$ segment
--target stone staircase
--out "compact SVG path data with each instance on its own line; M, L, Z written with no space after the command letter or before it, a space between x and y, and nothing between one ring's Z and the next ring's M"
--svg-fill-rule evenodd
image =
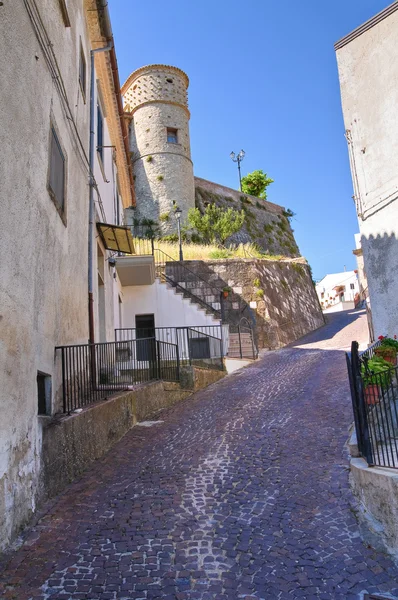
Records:
M253 347L252 334L249 332L237 332L235 333L229 333L228 358L246 358L253 359L255 353Z

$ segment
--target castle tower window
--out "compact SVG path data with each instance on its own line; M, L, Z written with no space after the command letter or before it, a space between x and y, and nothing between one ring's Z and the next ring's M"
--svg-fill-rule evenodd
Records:
M178 131L177 129L167 128L167 142L177 144L178 142Z

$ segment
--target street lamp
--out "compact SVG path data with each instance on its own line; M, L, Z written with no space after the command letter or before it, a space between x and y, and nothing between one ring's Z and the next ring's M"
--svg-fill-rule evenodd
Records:
M182 241L181 240L181 220L182 210L177 206L174 211L176 220L177 220L178 235L179 241L179 261L183 261Z
M242 149L236 156L233 150L230 154L230 158L231 158L233 162L237 162L238 166L239 177L240 187L240 191L242 191L241 180L241 171L240 164L244 158L245 154L245 153Z

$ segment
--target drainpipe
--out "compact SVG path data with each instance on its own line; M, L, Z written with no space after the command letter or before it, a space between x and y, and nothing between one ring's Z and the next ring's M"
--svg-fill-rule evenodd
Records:
M90 170L89 189L89 220L88 243L88 301L89 323L89 343L93 345L95 341L94 322L94 301L93 294L94 288L93 257L94 235L95 213L94 186L95 186L94 171L95 141L95 79L94 58L96 53L110 51L113 47L113 40L107 46L100 48L91 50L90 55L90 127L89 154L89 166Z

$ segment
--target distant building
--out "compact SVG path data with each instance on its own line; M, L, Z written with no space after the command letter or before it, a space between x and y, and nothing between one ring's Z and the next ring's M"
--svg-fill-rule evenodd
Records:
M333 274L329 274L316 284L316 290L322 310L344 310L355 307L359 300L359 285L357 271L349 271Z
M391 336L398 333L397 299L398 295L398 167L398 121L397 117L398 99L398 1L394 3L336 43L336 48L341 91L342 105L354 191L354 200L358 218L364 266L366 273L375 336L382 334Z

